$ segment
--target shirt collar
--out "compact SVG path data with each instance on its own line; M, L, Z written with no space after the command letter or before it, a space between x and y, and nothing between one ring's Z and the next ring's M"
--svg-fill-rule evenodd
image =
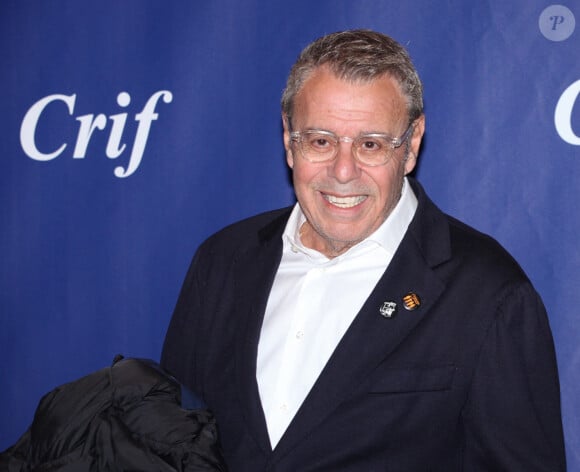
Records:
M363 247L370 246L379 246L392 256L395 252L401 241L416 211L418 204L417 199L406 177L404 177L401 197L395 207L386 219L377 230L364 240L354 246L344 253L341 257L357 252ZM298 251L317 259L326 258L317 251L306 247L301 242L299 233L301 226L307 220L298 203L296 203L287 222L283 235L284 250L290 249L294 251Z

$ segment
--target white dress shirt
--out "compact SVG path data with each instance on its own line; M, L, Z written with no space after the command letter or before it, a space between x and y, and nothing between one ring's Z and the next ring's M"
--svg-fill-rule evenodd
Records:
M257 367L257 381L272 448L276 446L341 339L388 266L413 217L417 207L417 199L405 178L400 200L386 220L373 234L338 257L330 259L318 252L304 246L300 240L299 231L306 218L297 203L294 207L283 234L283 253L268 301L258 346Z

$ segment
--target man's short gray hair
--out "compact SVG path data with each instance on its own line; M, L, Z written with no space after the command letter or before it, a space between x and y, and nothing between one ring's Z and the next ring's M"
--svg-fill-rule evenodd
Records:
M340 79L356 82L369 82L382 76L390 76L397 80L403 94L406 98L410 123L423 114L423 88L418 75L406 50L398 42L386 35L369 30L349 30L330 34L322 37L311 43L303 50L292 68L282 97L281 104L283 113L291 120L295 98L310 75L321 66L326 66Z

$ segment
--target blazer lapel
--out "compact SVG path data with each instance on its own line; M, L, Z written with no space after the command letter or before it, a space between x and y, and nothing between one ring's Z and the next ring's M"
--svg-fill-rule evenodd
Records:
M329 415L333 413L368 377L376 367L396 349L422 320L429 315L429 310L444 289L444 284L431 267L448 258L448 227L443 215L422 195L424 204L428 206L417 219L422 220L425 212L429 213L431 231L426 231L424 221L414 221L398 249L391 263L339 344L275 450L276 455L283 456ZM385 302L394 302L396 306L394 314L389 318L381 314L381 308ZM413 310L406 309L404 299L408 294L418 297L419 305ZM435 246L438 250L436 254L431 251Z
M264 413L261 405L256 376L257 349L261 327L269 294L282 254L282 235L289 213L287 212L259 233L259 242L255 247L239 255L235 261L236 305L239 309L240 331L237 339L236 380L242 408L249 429L264 452L270 454L271 448Z

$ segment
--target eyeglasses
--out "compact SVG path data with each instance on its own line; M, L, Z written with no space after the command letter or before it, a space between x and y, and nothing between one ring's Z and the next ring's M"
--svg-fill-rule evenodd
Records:
M377 166L385 164L393 155L395 151L407 141L414 127L412 122L402 136L398 138L394 138L388 135L380 133L374 133L362 134L355 138L343 136L337 136L334 132L314 129L302 131L294 131L290 133L290 140L296 143L303 157L308 161L314 163L322 163L334 160L337 156L340 142L352 142L352 153L355 159L360 163L367 166Z

